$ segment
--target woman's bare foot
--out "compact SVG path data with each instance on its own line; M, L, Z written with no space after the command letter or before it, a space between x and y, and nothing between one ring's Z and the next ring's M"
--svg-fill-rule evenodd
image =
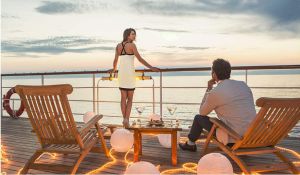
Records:
M129 119L124 118L123 121L123 126L124 128L128 128L129 126Z

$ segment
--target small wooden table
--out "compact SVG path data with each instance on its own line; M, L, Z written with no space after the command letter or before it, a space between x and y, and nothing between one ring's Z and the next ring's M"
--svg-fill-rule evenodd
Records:
M152 127L147 125L147 122L142 122L139 126L138 124L130 126L128 129L134 131L134 162L140 161L139 160L139 155L142 155L142 134L171 134L171 138L172 160L172 165L176 166L177 164L177 133L178 131L182 131L182 128L176 127L178 126L167 124L165 121L165 126L159 126Z

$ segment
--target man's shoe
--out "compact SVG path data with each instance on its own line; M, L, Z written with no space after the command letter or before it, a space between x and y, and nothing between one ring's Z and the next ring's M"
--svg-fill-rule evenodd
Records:
M190 145L186 142L187 143L180 143L179 146L182 150L187 150L192 152L196 152L197 150L197 146L195 145Z

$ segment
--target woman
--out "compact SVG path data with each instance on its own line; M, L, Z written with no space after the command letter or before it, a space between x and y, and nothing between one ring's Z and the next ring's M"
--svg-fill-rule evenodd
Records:
M136 32L133 28L129 28L124 31L123 36L123 41L117 45L115 53L115 58L113 64L113 68L112 73L116 72L117 64L120 56L120 60L118 74L119 87L121 94L121 109L123 117L123 124L124 128L129 127L129 119L131 111L134 91L135 89L135 74L134 59L134 55L138 60L138 61L155 72L160 71L158 68L152 66L143 59L140 55L137 49L135 44L133 42L136 38Z

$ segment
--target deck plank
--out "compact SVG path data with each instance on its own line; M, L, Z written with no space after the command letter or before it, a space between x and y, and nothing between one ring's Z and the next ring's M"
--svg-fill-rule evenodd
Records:
M9 163L1 163L1 172L5 172L9 174L16 174L39 146L38 141L34 133L31 132L32 128L28 119L22 118L17 120L6 117L1 117L1 121L2 125L1 130L1 143L6 153L7 158L9 159ZM160 170L174 169L175 167L171 165L171 150L160 146L158 139L154 136L145 136L143 140L143 155L140 160L152 162L155 165L160 165ZM81 164L78 170L78 173L86 173L97 168L112 160L103 155L105 154L90 153ZM113 152L113 154L118 160L117 162L97 173L118 174L122 174L126 168L126 164L124 160L124 153L119 153ZM177 168L182 166L183 163L190 162L197 163L200 157L200 153L204 140L201 140L198 144L198 151L195 153L187 152L183 152L178 149L178 164ZM54 162L57 164L71 165L75 157L74 155L70 155L66 156L62 155L57 155L54 159L48 155L43 155L38 161L42 163L49 163ZM279 161L274 155L264 155L262 156L243 156L243 160L250 165L256 165L267 162L274 163ZM291 149L299 153L300 151L300 138L287 137L278 145L286 148ZM61 173L67 173L65 172L60 172L42 171L30 170L30 174ZM293 161L300 161L300 159L288 153L286 155ZM240 173L240 170L234 162L232 161L235 173ZM129 162L133 160L133 153L131 152L128 157ZM273 173L290 173L287 171L279 171ZM182 136L187 136L187 131L182 132ZM108 146L110 147L109 140L106 140ZM179 173L188 173L183 171Z

